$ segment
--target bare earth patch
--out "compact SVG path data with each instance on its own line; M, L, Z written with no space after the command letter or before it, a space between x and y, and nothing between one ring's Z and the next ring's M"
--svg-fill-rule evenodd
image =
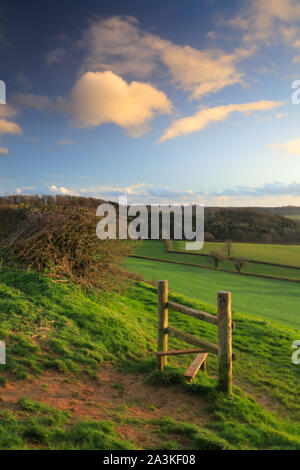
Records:
M160 441L157 424L146 422L150 420L158 420L168 416L179 422L183 421L193 423L200 426L205 424L211 417L205 409L205 403L202 398L184 391L180 385L162 387L145 383L145 377L137 374L119 372L114 367L102 369L98 376L98 381L86 377L77 379L58 373L46 372L40 377L31 381L11 381L1 389L2 406L7 407L15 405L22 396L27 396L33 400L45 403L57 408L71 413L71 423L80 420L104 420L108 419L116 423L116 429L120 436L134 442L138 448L151 448L156 447ZM186 447L185 436L169 436L181 445Z

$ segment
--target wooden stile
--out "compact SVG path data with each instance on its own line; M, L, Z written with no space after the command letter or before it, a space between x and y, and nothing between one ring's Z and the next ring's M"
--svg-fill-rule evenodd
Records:
M193 379L196 375L202 365L204 366L204 370L206 370L206 363L207 353L201 353L199 354L198 354L192 363L189 367L184 375L184 377L190 380L191 383Z
M219 345L218 343L219 355L219 389L230 394L232 393L232 332L231 309L231 292L223 291L218 291L218 321L219 319L218 331Z
M158 368L162 371L167 361L167 356L199 353L194 360L184 375L191 382L202 365L205 372L207 353L218 355L219 373L219 377L218 386L220 390L230 394L232 393L232 360L235 359L235 355L232 351L232 334L233 324L231 318L231 293L226 291L218 291L218 316L185 306L172 301L168 302L168 281L158 281L158 347L157 354ZM192 317L218 326L218 345L214 344L168 325L168 307L178 312ZM168 335L179 339L196 347L195 349L181 350L172 350L168 351Z
M162 280L158 282L158 352L163 351L163 352L168 350L168 335L167 331L168 323L168 280ZM167 362L167 356L158 356L158 368L163 371L164 366Z

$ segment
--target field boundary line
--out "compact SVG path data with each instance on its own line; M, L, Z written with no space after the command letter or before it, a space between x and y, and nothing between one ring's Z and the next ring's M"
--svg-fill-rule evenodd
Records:
M280 264L255 260L249 259L247 259L250 263L261 264L269 266L273 266L278 267L295 269L300 270L300 266L288 265ZM169 253L179 254L190 255L194 255L198 256L209 257L209 254L199 253L193 253L185 251L169 250L165 250ZM235 261L241 258L229 257L226 259L233 261Z
M230 274L248 276L273 280L288 282L296 283L300 284L300 280L292 278L284 278L277 276L259 274L244 272L238 272L225 269L221 268L217 268L212 266L202 265L197 264L164 259L144 256L140 255L130 255L129 258L145 259L146 260L155 261L174 264L187 266L205 269L213 270L219 272L225 272ZM174 253L173 251L168 253ZM185 254L181 252L177 253Z

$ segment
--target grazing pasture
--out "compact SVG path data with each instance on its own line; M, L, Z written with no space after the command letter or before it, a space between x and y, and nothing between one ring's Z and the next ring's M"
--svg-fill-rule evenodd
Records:
M134 258L130 258L126 262L128 268L134 272L142 274L145 279L168 279L170 289L208 303L215 303L217 290L231 290L233 298L233 309L285 324L300 330L300 285L295 283L255 277L245 276L207 269L200 269L196 267L165 263Z
M294 266L300 267L300 245L281 245L269 244L239 243L233 242L231 249L231 256L237 258L246 258L252 260L271 263ZM203 248L198 252L202 254L207 254L212 250L217 250L226 253L225 244L224 242L205 242ZM173 244L173 250L184 251L185 249L185 243L181 241L175 241Z
M201 266L213 266L213 260L207 256L200 256L197 254L191 254L194 252L184 253L186 252L178 253L166 252L165 243L157 241L147 240L137 246L135 253L136 255L162 259L185 263L194 264ZM242 272L244 272L269 276L274 276L284 278L300 280L300 269L289 267L275 266L262 263L252 263L250 262L242 268ZM235 264L235 260L220 261L218 268L236 272ZM176 250L176 246L178 242L173 242L173 249ZM220 250L225 249L221 245Z

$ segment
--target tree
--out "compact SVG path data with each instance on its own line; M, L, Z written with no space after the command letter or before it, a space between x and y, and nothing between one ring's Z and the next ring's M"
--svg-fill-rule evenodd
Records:
M227 254L227 257L230 257L231 256L232 246L232 240L228 239L226 240L225 241L225 246Z
M226 261L226 257L220 252L218 251L214 251L214 250L209 252L209 255L212 259L215 267L217 268L220 262L222 261Z
M209 241L207 242L215 240L215 237L209 232L205 232L204 235L204 241Z
M242 268L248 265L249 263L250 262L246 259L236 259L235 262L234 267L235 265L236 270L240 273L241 273Z
M172 240L170 239L166 239L165 242L166 246L166 250L168 251L172 251Z

